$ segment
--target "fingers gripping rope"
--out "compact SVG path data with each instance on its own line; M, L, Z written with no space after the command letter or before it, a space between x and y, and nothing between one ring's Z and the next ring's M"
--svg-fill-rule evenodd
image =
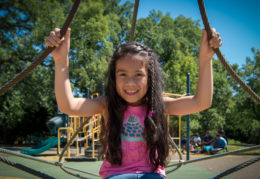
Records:
M13 86L21 80L27 75L37 66L43 62L44 60L56 47L48 47L33 63L21 72L17 74L14 78L1 87L0 91L0 95L4 94L7 90ZM81 0L75 0L74 4L63 26L60 32L60 38L62 38L65 34L68 28L71 23L78 8Z
M241 86L252 98L256 100L257 103L260 103L260 98L248 85L243 82L240 78L233 70L227 62L223 56L219 48L215 48L217 49L213 49L218 57L220 61L229 74L238 82ZM200 8L200 12L202 17L203 23L207 32L208 38L209 39L213 38L212 37L209 23L206 12L203 0L198 0L199 8Z

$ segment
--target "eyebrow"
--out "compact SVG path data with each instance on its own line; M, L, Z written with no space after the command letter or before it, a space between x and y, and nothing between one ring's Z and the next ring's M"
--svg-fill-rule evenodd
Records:
M115 72L118 73L123 72L127 72L127 70L119 69ZM143 70L137 70L134 72L143 72Z
M119 69L115 72L117 73L122 72L126 72L126 70L120 69Z

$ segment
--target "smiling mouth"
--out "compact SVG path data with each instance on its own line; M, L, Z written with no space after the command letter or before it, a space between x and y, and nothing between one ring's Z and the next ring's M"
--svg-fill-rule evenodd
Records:
M125 89L125 93L130 96L137 94L138 90L132 91L126 91Z

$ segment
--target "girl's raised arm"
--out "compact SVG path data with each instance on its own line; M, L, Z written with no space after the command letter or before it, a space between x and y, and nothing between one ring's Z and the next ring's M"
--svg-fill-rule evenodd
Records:
M209 41L208 42L207 35L207 34L205 30L203 30L202 38L200 46L199 61L199 75L197 88L196 93L194 96L189 96L176 99L166 97L164 99L166 107L166 113L176 115L184 115L198 112L206 109L210 107L211 105L213 93L213 85L212 64L212 60L211 60L214 54L214 52L212 48L219 48L222 44L221 38L219 37L219 33L216 33L215 29L212 29L212 34L213 38Z
M105 97L100 97L92 100L85 98L75 98L73 95L70 82L69 75L69 57L68 57L70 46L70 29L67 30L65 37L60 40L60 29L56 28L51 32L49 37L45 41L46 46L52 46L50 47L56 46L56 49L50 54L53 56L55 63L55 93L58 106L61 112L71 115L84 116L90 116L99 113L103 114L106 106Z

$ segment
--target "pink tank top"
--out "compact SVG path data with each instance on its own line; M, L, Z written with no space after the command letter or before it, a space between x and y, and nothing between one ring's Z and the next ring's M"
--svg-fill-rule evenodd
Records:
M146 115L147 107L144 105L140 106L128 106L128 107L124 114L123 129L122 127L121 137L122 159L122 165L111 165L105 158L100 169L99 173L102 178L105 178L109 176L118 174L137 173L152 173L152 169L153 167L149 160L149 151L147 147L146 142L144 138L144 122ZM157 170L154 172L163 175L166 179L165 171L164 167L159 166Z

